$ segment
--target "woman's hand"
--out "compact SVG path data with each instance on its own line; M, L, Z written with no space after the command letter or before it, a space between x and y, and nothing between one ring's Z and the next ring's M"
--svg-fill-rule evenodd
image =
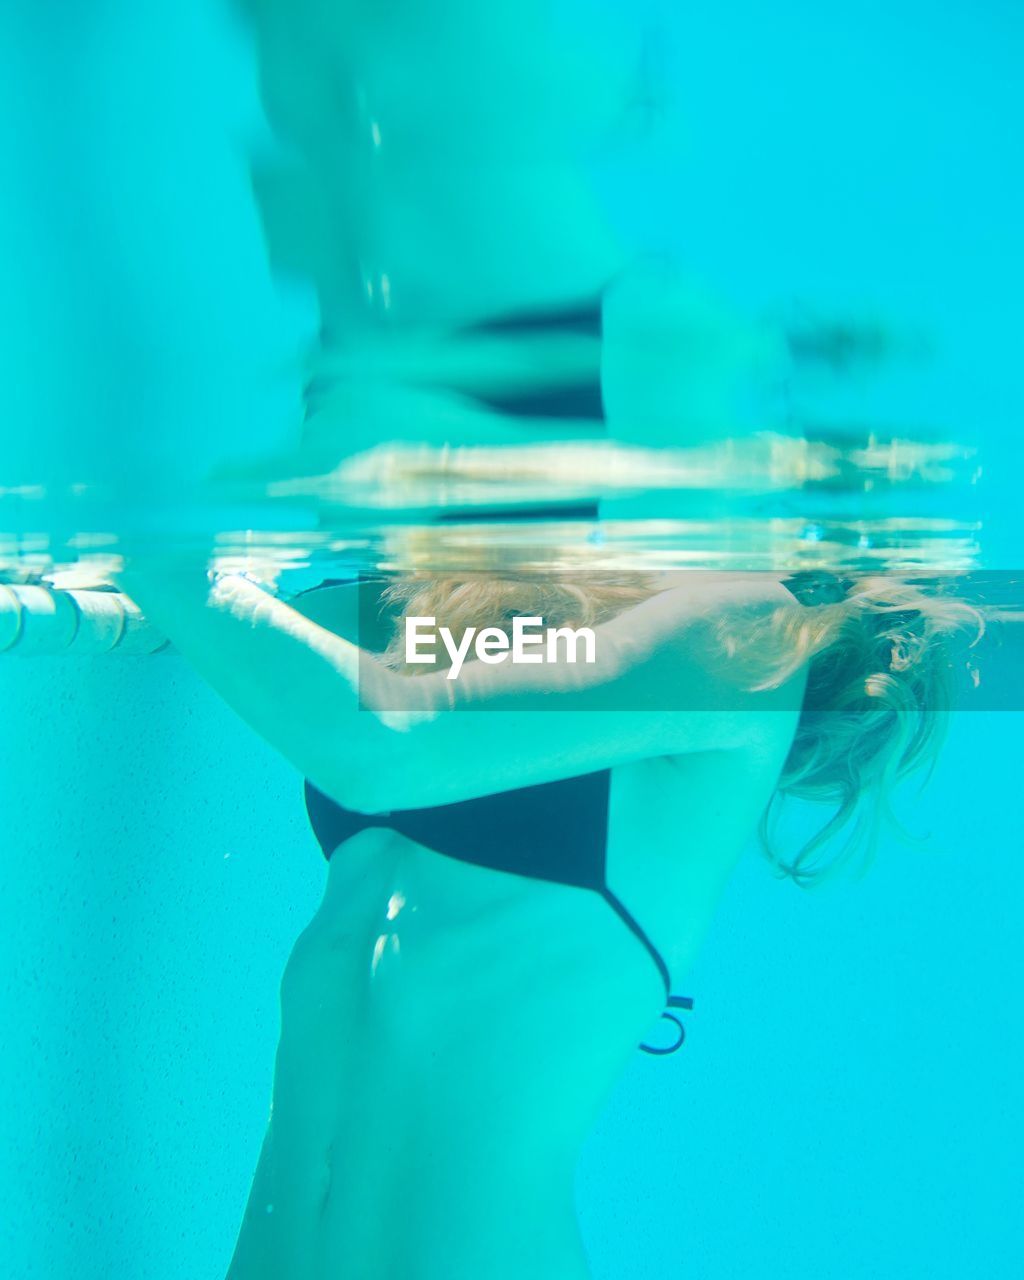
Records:
M372 713L361 711L358 698L359 651L356 646L322 628L244 577L229 575L213 578L195 564L134 560L117 577L118 584L139 606L144 614L243 719L307 777L345 802L357 801L368 775L386 751L389 733Z

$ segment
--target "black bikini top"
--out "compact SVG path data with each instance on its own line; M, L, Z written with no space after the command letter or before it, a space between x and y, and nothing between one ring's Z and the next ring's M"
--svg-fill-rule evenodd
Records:
M644 930L607 884L606 867L608 817L611 770L606 769L579 776L427 808L366 815L343 808L306 781L305 788L306 809L315 835L327 859L340 845L362 830L374 827L390 829L445 856L472 864L522 876L591 890L600 894L647 950L665 985L667 1010L660 1015L676 1025L676 1039L669 1047L640 1046L645 1052L661 1055L672 1053L682 1045L686 1033L680 1021L668 1009L693 1009L692 999L672 994L669 971L665 961Z

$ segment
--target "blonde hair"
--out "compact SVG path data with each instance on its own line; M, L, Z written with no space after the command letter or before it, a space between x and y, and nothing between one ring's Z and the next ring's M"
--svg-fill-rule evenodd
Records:
M849 582L844 595L828 603L784 607L750 621L739 638L724 619L718 625L723 652L757 673L749 688L776 688L806 662L809 666L801 716L775 792L760 822L763 849L780 873L803 885L817 882L859 853L865 867L874 851L883 821L895 822L889 803L895 784L922 766L930 773L945 733L954 692L954 669L949 642L959 633L973 633L969 643L975 645L985 630L981 614L965 602L938 590L935 583L922 583L902 577L868 575ZM834 808L831 817L791 855L783 856L774 834L781 801L789 797L824 803Z
M576 627L599 624L658 592L654 575L631 573L587 573L583 585L549 575L535 573L499 574L484 572L463 576L411 576L397 581L382 592L384 605L407 614L435 617L437 628L446 627L458 638L467 628L501 625L517 615L540 615L547 625ZM397 630L382 658L388 665L408 671L404 664L404 644ZM439 647L432 670L449 662L445 650ZM427 670L419 666L414 672Z
M953 671L947 641L959 632L974 631L973 645L985 629L979 612L931 584L882 574L831 580L834 586L825 603L785 602L770 610L737 610L709 620L706 634L711 659L749 690L777 688L808 663L806 691L794 740L760 827L763 848L779 873L804 886L823 878L859 850L867 861L874 849L883 819L892 818L889 801L894 784L916 769L933 761L944 734L953 688ZM385 605L405 613L431 616L457 636L466 628L499 625L517 614L541 615L549 625L576 627L603 622L661 590L653 574L588 572L581 583L534 573L414 576L396 581L384 591ZM794 854L783 856L773 835L780 802L788 796L831 805L834 813ZM394 667L403 666L403 651L397 631L383 658ZM847 838L836 845L836 839L848 827Z

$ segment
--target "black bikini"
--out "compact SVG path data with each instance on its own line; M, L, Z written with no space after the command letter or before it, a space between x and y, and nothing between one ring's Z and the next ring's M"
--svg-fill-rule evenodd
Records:
M492 794L470 800L424 808L365 815L341 807L307 781L304 789L309 820L326 858L356 833L375 826L389 829L446 856L472 864L535 879L590 889L600 894L644 946L657 967L666 989L666 1008L692 1009L692 999L672 994L669 970L662 956L631 913L608 886L606 876L607 835L611 770L606 769L571 778ZM648 1053L664 1055L678 1050L685 1037L685 1029L673 1014L664 1011L662 1016L675 1024L678 1038L668 1047L639 1046Z

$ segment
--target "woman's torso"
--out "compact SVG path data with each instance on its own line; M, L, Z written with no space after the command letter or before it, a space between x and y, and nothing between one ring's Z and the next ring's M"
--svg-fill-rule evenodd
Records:
M276 258L316 279L326 333L331 340L375 317L385 327L448 328L485 313L586 295L623 263L624 247L609 222L586 165L608 160L647 136L652 121L653 33L637 13L591 12L583 27L573 10L546 2L492 7L456 0L430 6L351 4L335 6L267 0L251 4L267 115L293 155L288 171L262 175L259 186Z
M666 992L650 955L600 895L590 890L531 879L454 860L387 830L364 830L333 853L323 904L296 944L281 985L282 1034L276 1069L272 1116L230 1280L358 1274L434 1277L586 1274L573 1211L573 1171L580 1146L610 1089L646 1034L653 1038ZM792 736L792 712L766 710L757 749L642 761L612 770L607 845L607 881L662 952L678 991L726 880L772 789Z

